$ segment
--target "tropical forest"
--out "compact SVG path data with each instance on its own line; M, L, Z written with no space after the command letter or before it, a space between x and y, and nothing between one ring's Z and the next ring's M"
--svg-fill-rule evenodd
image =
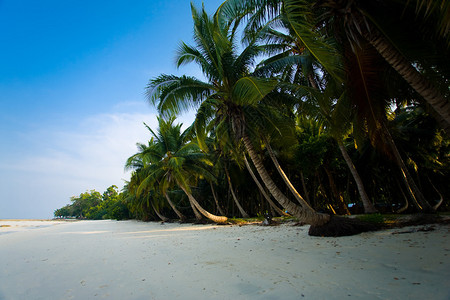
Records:
M310 235L344 235L373 229L361 218L353 218L354 215L375 219L382 216L409 214L436 215L450 211L450 87L450 2L430 0L227 0L212 12L191 3L193 42L167 46L174 49L176 66L182 71L185 65L198 66L201 76L162 74L149 80L144 92L149 105L157 109L159 126L154 129L143 123L148 130L148 142L137 144L136 153L124 161L124 168L132 173L122 190L113 185L102 194L93 190L72 198L70 204L55 211L55 217L98 219L134 219L149 221L211 222L225 224L239 220L261 220L290 219L310 226ZM185 112L194 112L192 124L181 124L176 118Z

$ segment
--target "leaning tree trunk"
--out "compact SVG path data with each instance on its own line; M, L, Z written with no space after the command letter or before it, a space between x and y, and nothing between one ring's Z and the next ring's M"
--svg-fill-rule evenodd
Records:
M324 167L324 169L327 175L329 182L330 188L339 209L339 214L344 215L350 215L350 213L346 205L342 196L338 191L332 174L330 170L326 167Z
M191 204L195 206L202 215L216 223L226 223L227 221L227 217L223 216L217 216L210 213L204 209L203 209L190 192L188 192L186 188L184 186L180 185L180 187L185 193L188 197L189 200Z
M394 155L395 160L400 169L406 186L412 197L414 204L419 207L417 209L422 210L425 212L434 212L433 208L427 201L422 193L417 186L415 182L409 172L399 152L391 135L387 128L383 126L384 133L387 142L391 149Z
M311 210L313 210L312 208L307 201L304 200L292 184L287 176L282 169L268 141L266 139L266 146L268 150L270 156L277 170L291 192L297 200L301 205L302 207L307 208Z
M277 201L286 209L301 221L308 224L311 224L308 233L313 236L341 236L352 235L367 231L377 230L378 226L373 224L354 219L338 217L331 217L330 215L318 213L308 206L309 207L302 207L290 201L278 188L272 180L266 170L261 160L254 149L249 138L244 131L242 137L245 146L260 176L267 187Z
M429 181L431 185L438 194L440 196L440 200L433 206L433 210L436 211L437 211L439 207L440 207L444 200L443 196L439 191L433 184L429 178L428 177L427 175L428 181Z
M164 191L164 195L167 200L169 204L180 219L181 222L185 222L186 221L186 217L179 211L171 200L166 191Z
M308 205L304 207L298 205L289 200L280 190L273 181L269 175L263 164L261 160L254 149L252 143L246 133L243 133L242 138L246 149L255 167L264 183L270 192L283 208L285 208L290 213L301 221L308 224L315 225L322 225L326 223L330 220L330 216L327 214L322 214L315 211Z
M232 196L232 197L240 212L243 218L249 218L249 216L240 204L234 192L233 188L229 174L228 169L225 167L224 169L225 171L229 186Z
M377 210L369 199L367 195L362 181L350 157L347 152L343 143L339 138L337 141L340 150L355 181L357 186L358 191L362 201L365 213L375 213L378 211Z
M396 182L401 193L405 201L405 205L400 208L399 209L395 211L395 213L400 214L407 210L409 206L409 203L408 198L403 191L403 190L400 183L399 183L397 179Z
M156 208L152 202L151 205L153 209L159 218L164 222L170 221L168 220L170 219L166 217L159 212L157 208L156 210Z
M245 154L244 155L244 161L248 171L256 184L258 187L261 193L267 201L272 209L273 209L281 215L287 216L288 214L281 209L277 206L273 202L270 198L270 194L269 196L264 189L256 176L251 168L250 164L249 164Z
M417 93L421 95L430 106L442 117L443 121L441 124L448 135L450 135L450 102L423 76L417 71L405 57L394 47L382 35L374 26L370 26L370 33L366 32L364 36L367 40L380 54L409 84Z
M222 215L226 215L222 209L220 205L214 189L213 186L213 185L212 181L209 181L212 193L214 199L219 212Z
M305 197L307 202L310 203L311 203L310 200L309 195L305 182L303 171L300 171L301 181L304 192Z
M189 198L189 203L191 207L191 208L193 211L196 218L197 222L201 221L203 217L201 213L200 213L196 207L190 199Z

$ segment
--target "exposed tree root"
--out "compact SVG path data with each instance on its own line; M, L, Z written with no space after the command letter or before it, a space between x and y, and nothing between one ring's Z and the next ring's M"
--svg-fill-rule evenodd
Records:
M374 231L381 229L381 226L377 224L363 221L355 218L347 218L335 216L332 216L329 222L323 225L319 226L311 225L309 231L309 235L312 236L335 237L355 235L363 232Z

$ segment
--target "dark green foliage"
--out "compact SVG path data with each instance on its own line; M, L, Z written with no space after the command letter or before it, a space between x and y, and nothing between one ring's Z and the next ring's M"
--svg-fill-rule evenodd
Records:
M384 218L382 214L377 213L375 214L370 214L358 216L357 218L362 221L375 224L378 225L382 225L384 222Z
M108 188L102 195L98 192L94 190L80 194L80 197L72 197L71 200L72 203L54 211L54 216L60 218L74 218L98 220L99 219L112 219L121 220L130 218L127 205L123 198L123 193L118 193L117 186L113 185Z

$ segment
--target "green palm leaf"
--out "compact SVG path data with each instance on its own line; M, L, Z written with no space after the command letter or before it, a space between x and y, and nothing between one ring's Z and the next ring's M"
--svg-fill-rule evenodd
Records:
M340 56L337 50L332 45L330 41L323 38L323 36L314 31L315 25L312 19L312 11L313 9L310 1L304 0L285 0L286 18L292 29L296 39L300 40L307 49L328 72L339 81L343 81L343 70L340 61Z
M273 90L277 83L278 82L272 79L259 78L250 76L246 76L239 79L234 86L232 90L232 94L234 102L241 105L245 104L248 105L255 105L264 98L267 94Z

